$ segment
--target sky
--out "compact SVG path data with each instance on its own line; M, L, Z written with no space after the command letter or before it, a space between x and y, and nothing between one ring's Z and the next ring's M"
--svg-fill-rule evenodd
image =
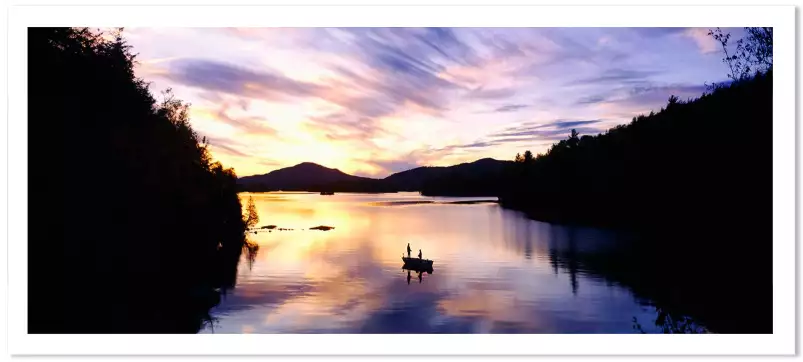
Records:
M136 75L149 82L154 95L170 87L176 97L191 104L190 116L193 129L209 140L212 156L242 176L261 174L303 162L313 162L351 174L378 178L419 166L446 166L488 157L509 161L527 149L540 154L575 129L582 135L593 135L665 106L670 94L685 99L701 96L707 83L726 81L727 73L719 44L708 35L706 28L259 28L126 28L124 34L137 58ZM741 36L741 29L724 29L733 33L732 43Z

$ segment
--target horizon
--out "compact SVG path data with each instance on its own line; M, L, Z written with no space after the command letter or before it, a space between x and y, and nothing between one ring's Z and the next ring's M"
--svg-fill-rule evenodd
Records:
M428 165L416 166L412 168L397 171L393 173L383 177L362 176L350 174L339 169L340 168L330 167L318 163L307 161L301 162L297 164L283 167L271 170L263 173L250 175L238 175L238 178L240 178L265 175L269 173L283 169L296 167L305 164L310 164L329 169L342 172L348 175L368 178L379 179L384 179L393 175L399 173L412 170L417 168L426 167L445 167L456 166L462 164L468 164L480 161L486 159L502 162L509 160L501 160L489 157L484 158L479 159L472 161L462 162L458 164L443 166L432 166Z
M727 79L718 43L707 35L708 28L384 28L126 28L123 34L138 56L136 75L149 83L155 94L170 87L177 98L190 103L191 126L209 141L212 156L241 175L257 175L309 161L356 176L378 178L422 166L448 166L489 158L506 161L527 150L539 155L575 128L582 135L594 135L663 107L671 94L683 99L700 97L707 84ZM742 34L742 28L728 28L736 41Z

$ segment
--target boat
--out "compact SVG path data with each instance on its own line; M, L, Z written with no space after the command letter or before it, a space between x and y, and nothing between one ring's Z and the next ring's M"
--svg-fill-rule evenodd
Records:
M320 192L320 195L334 195L334 192L328 191L324 191Z
M428 259L410 258L401 256L404 263L403 269L421 270L432 270L434 261Z

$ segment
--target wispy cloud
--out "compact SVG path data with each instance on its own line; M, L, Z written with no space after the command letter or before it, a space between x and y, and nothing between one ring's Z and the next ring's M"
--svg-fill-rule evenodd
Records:
M493 111L496 112L513 112L526 108L530 107L529 106L525 104L509 104L497 108Z
M293 80L280 74L250 70L246 68L234 65L213 61L197 59L183 59L170 63L171 71L166 77L182 84L203 89L207 91L216 91L236 95L257 98L283 99L287 96L312 96L321 91L320 87L313 84Z
M516 89L511 87L505 88L487 89L483 86L481 86L471 90L466 94L466 98L473 99L487 100L502 99L510 98L517 93Z
M664 85L646 84L625 88L617 88L603 94L592 95L578 99L576 104L580 105L603 104L603 103L618 104L624 106L638 106L659 107L664 106L671 94L682 99L696 98L702 95L706 90L705 85L677 84Z
M525 109L531 107L526 104L506 104L501 106L500 106L490 110L484 111L479 111L475 113L503 113L514 112Z
M179 97L190 102L203 118L195 121L201 134L213 136L212 153L228 157L240 174L264 173L266 165L286 166L302 157L350 172L382 176L409 166L463 161L496 155L514 155L523 144L537 151L564 137L571 127L589 134L628 120L638 113L661 107L671 93L683 98L701 95L704 83L721 80L726 73L704 28L266 28L184 29L162 30L134 28L130 41L141 63L136 71L158 90L171 86Z
M232 140L227 138L221 138L210 135L206 136L206 137L210 147L213 151L219 151L227 154L236 156L241 157L252 157L253 155L247 148L247 147Z
M315 117L310 117L304 126L312 133L319 133L330 140L343 140L347 141L360 140L365 140L386 132L378 123L376 119L368 117L362 117L349 113L334 113L323 116Z
M216 119L252 135L256 134L274 136L278 133L276 130L268 125L268 121L262 117L246 115L240 116L230 116L229 113L235 106L222 102L217 110L215 110L213 114ZM240 104L239 106L242 111L247 111L247 106Z
M597 75L590 77L577 79L568 83L570 85L591 85L603 83L613 84L634 83L639 83L644 82L652 76L659 74L660 72L649 70L634 70L614 68L603 71L601 75Z
M557 120L542 123L528 122L519 125L508 127L500 131L488 134L480 139L470 143L450 145L443 148L443 150L468 149L487 148L506 144L541 143L545 141L554 141L566 138L569 133L569 129L574 129L583 134L595 134L600 133L602 129L591 126L602 121L598 120Z

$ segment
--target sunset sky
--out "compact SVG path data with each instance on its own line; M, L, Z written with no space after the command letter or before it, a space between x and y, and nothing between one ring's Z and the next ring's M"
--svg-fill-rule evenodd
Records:
M595 134L630 120L638 114L660 109L672 93L684 99L701 95L707 83L725 81L727 73L718 44L707 35L708 28L437 28L415 29L387 28L127 28L124 33L138 57L137 75L150 82L155 95L169 86L179 98L191 103L191 123L199 134L209 139L213 156L242 176L262 173L308 161L362 176L378 177L419 166L450 165L485 158L510 159L527 149L539 154L574 128L582 134ZM741 29L724 29L733 33L731 43L741 36Z

